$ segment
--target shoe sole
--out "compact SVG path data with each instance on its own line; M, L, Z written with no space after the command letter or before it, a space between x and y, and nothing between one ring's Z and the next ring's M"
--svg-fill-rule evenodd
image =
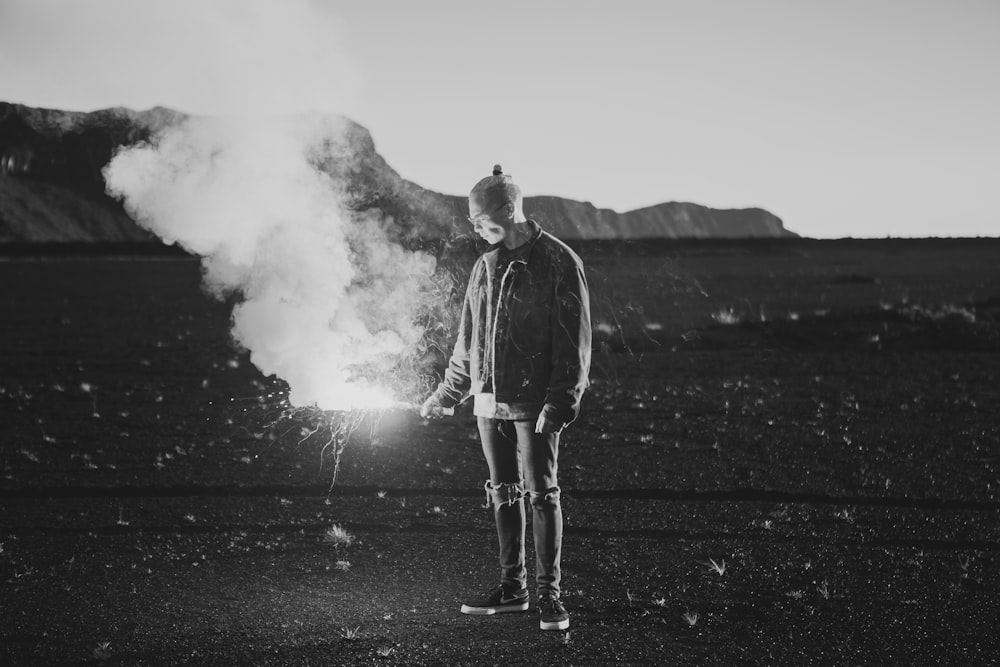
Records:
M474 607L464 604L461 606L461 613L469 615L493 615L497 613L522 612L527 611L530 604L526 601L521 604L511 604L493 607Z
M566 630L569 626L569 618L558 621L550 622L540 621L540 630Z

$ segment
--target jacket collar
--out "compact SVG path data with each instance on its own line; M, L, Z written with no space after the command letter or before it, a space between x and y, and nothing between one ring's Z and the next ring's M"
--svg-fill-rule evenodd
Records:
M527 262L534 246L541 237L544 232L538 223L531 219L527 219L526 223L531 230L531 235L528 241L523 245L515 249L519 251L523 249L523 260ZM492 271L496 269L500 249L503 241L492 245L484 252L483 258L492 276Z

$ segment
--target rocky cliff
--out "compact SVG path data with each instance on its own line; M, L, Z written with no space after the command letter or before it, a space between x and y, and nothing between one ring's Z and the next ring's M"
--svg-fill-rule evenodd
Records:
M119 108L86 113L41 109L0 102L0 242L156 241L154 237L133 223L119 203L105 194L102 170L118 147L146 140L160 129L183 120L184 115L162 107L140 112ZM672 202L623 213L564 198L546 196L525 198L525 212L563 239L773 237L796 236L784 229L781 220L763 209L718 210L690 203ZM392 217L401 237L434 239L448 237L465 230L465 197L439 194L407 181L392 169L378 153L367 129L347 119L342 158L320 166L348 185L349 207L360 210L377 208Z

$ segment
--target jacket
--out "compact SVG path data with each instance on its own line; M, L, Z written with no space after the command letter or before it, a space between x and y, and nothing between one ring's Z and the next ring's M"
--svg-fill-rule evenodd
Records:
M535 232L523 249L518 249L515 260L498 277L497 268L500 245L493 246L475 261L465 294L456 342L444 378L434 393L441 406L452 407L476 394L476 415L508 419L535 419L541 412L551 421L566 425L578 417L582 395L587 387L591 358L591 333L589 292L582 261L574 251L532 221L526 222Z

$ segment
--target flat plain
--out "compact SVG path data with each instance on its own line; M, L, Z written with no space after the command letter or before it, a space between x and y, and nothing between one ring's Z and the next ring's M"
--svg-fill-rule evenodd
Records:
M483 618L458 614L462 598L496 581L495 534L481 491L486 472L468 407L451 419L427 422L402 409L367 416L347 443L335 485L321 438L304 438L309 421L276 418L281 383L261 375L229 341L229 306L202 293L198 261L178 256L18 256L0 260L0 663L161 665L488 664L994 664L1000 639L1000 239L944 240L633 242L579 244L592 288L596 342L592 383L581 418L565 431L559 465L567 526L564 544L564 599L573 619L569 632L542 633L534 612Z

